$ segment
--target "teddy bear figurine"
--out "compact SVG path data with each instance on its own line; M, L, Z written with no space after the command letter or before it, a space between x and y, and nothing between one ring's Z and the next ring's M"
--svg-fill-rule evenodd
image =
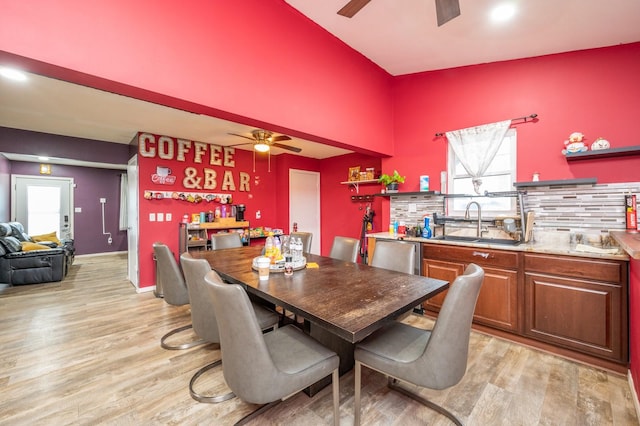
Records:
M565 147L566 148L562 150L562 154L566 155L575 153L584 152L588 150L588 146L584 142L585 138L583 134L579 132L574 132L569 135L569 139L564 142Z

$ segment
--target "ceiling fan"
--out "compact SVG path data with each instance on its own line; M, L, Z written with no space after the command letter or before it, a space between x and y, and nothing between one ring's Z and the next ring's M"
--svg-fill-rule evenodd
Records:
M252 136L251 137L233 133L228 133L231 135L238 136L252 141L254 146L254 150L261 152L268 152L272 146L274 147L283 149L298 153L302 151L302 149L297 147L278 143L279 141L292 140L289 136L284 135L274 136L272 132L260 129L256 129L251 132ZM245 145L249 143L240 143L229 146Z
M459 0L435 0L438 26L440 26L454 18L460 15ZM368 4L371 0L350 0L344 7L337 12L340 15L350 18L360 11L364 6Z

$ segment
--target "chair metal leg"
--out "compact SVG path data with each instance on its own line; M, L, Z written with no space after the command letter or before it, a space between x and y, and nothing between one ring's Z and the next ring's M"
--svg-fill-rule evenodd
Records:
M167 339L175 334L192 328L192 324L188 324L190 325L180 327L172 330L166 334L161 338L161 347L168 350L181 350L188 349L202 344L209 343L204 340L200 339L188 342L178 345L170 345L165 343L166 339Z
M261 406L259 408L248 414L244 417L234 424L234 426L240 426L245 424L268 410L282 402L282 400L278 400Z
M195 383L199 377L207 371L222 364L222 360L218 360L203 367L194 374L190 381L189 388L190 394L192 398L199 402L206 403L219 403L230 399L235 397L235 395L232 391L226 394L215 396L210 396L202 395L196 392L194 388Z
M462 426L462 424L458 418L450 412L444 408L402 387L398 384L398 380L389 376L388 387L420 403L445 416L451 420L454 424L458 426Z
M354 372L355 380L354 389L355 387L354 406L354 426L360 426L361 408L361 365L360 361L355 360L355 368Z
M332 387L334 415L334 426L339 426L340 421L339 404L339 369L335 369L332 374Z

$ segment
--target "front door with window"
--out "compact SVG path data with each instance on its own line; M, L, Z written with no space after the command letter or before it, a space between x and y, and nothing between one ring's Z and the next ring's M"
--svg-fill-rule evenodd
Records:
M73 217L72 213L73 207L73 178L39 177L34 176L12 175L12 203L11 214L12 220L22 223L27 234L36 235L49 233L55 230L59 239L73 239Z

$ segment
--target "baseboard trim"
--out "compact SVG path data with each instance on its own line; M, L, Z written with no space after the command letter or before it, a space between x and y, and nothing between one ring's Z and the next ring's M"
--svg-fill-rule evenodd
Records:
M98 256L102 256L118 254L125 254L129 252L127 251L114 251L112 252L93 253L87 254L77 255L73 256L76 258L80 258Z
M153 286L148 286L140 288L141 287L136 287L136 293L143 293L153 291L157 288L156 287L155 285Z
M633 401L637 417L640 418L640 403L638 399L638 395L635 388L633 378L631 374L631 370L629 370L627 374L629 386L630 386L630 390L633 398Z

